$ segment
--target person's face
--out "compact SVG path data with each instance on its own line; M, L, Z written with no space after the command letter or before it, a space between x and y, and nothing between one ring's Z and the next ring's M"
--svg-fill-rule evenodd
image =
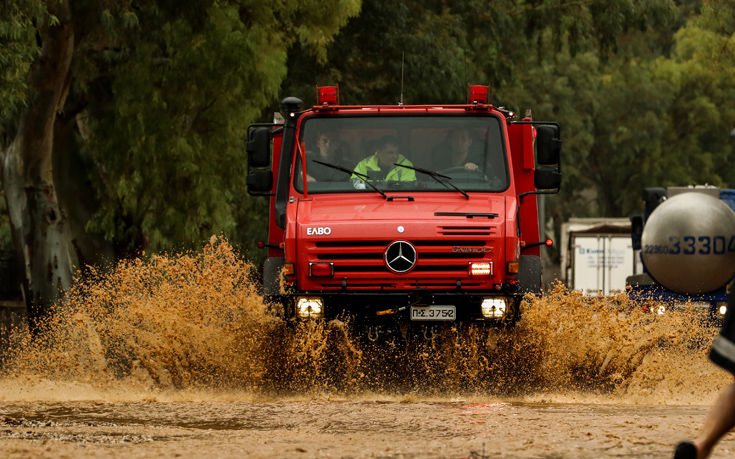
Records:
M325 134L320 134L317 140L317 146L319 150L322 155L326 155L330 150L332 142L329 136Z
M378 150L377 154L379 165L382 167L387 166L391 166L397 161L398 157L398 146L392 143L388 143Z
M453 151L458 152L466 152L469 148L472 143L472 139L469 132L466 130L461 130L454 133L451 138L451 144Z

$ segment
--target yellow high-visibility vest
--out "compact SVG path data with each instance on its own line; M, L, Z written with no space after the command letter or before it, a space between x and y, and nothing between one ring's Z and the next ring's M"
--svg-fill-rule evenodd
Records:
M385 178L385 181L415 181L416 179L415 171L413 170L397 166L392 166ZM359 162L353 170L357 173L368 175L368 171L381 171L376 153ZM410 161L401 154L399 154L396 163L408 166L413 166L412 162ZM353 174L351 178L360 180L362 178L357 175Z

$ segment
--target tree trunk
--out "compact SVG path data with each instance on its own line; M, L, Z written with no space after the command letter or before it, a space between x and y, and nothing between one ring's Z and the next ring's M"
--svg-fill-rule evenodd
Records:
M63 119L57 119L54 137L53 169L55 188L57 192L58 202L63 214L76 255L81 274L88 265L98 268L111 266L117 258L112 242L107 240L102 231L90 231L86 226L101 204L95 189L89 178L90 174L89 165L84 162L80 154L80 141L84 141L79 135L77 116L70 117L66 113Z
M76 256L69 234L64 215L59 206L53 179L52 162L54 138L54 128L58 113L64 106L70 80L70 67L74 45L74 34L68 0L57 1L48 2L49 13L57 17L60 23L40 29L39 35L43 41L42 51L32 68L30 81L31 97L15 138L5 152L3 168L3 180L15 247L22 267L24 292L31 329L36 329L40 318L57 299L60 293L71 285Z

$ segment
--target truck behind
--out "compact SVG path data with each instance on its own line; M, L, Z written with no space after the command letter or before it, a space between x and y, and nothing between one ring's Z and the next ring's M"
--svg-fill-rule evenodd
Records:
M643 195L645 206L643 215L632 217L632 245L639 251L645 272L627 278L628 292L632 299L657 302L656 312L663 314L669 309L693 308L699 317L715 323L720 322L727 311L727 288L735 273L735 190L706 186L655 188L645 188Z

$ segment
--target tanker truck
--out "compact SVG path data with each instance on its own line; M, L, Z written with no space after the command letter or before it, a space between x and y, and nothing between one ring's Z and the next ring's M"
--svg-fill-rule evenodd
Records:
M727 286L735 274L735 190L706 186L656 188L646 188L643 195L645 206L644 215L631 217L633 248L639 252L644 269L643 273L628 277L626 281L630 298L636 300L656 300L656 313L664 314L666 310L687 306L696 308L697 316L718 322L723 318L727 310Z

